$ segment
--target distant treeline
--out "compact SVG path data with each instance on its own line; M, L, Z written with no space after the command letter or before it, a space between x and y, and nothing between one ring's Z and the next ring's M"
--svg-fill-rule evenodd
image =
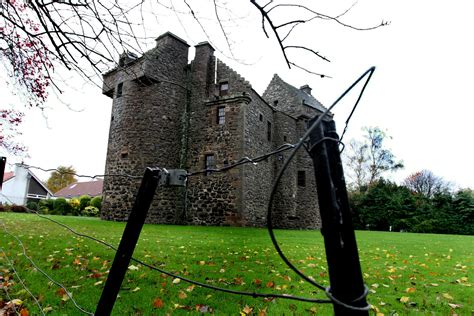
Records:
M400 231L424 233L461 234L468 235L474 235L474 191L467 189L458 191L454 193L448 192L439 192L429 195L414 192L405 186L396 184L386 180L381 179L370 185L349 193L349 197L353 216L354 225L356 229L361 229L385 231Z

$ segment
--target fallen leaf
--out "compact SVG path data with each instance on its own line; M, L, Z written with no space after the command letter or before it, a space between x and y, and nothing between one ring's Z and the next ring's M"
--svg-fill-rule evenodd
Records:
M70 298L68 294L66 293L62 296L61 300L64 302L68 301Z
M406 291L408 293L412 293L416 291L417 290L413 287L409 287L411 288L407 288Z
M444 293L442 294L443 296L444 297L449 300L453 300L453 297L448 293Z
M153 307L156 308L162 308L164 305L163 301L159 298L155 298L153 302Z
M209 313L207 312L212 313L213 311L214 310L210 307L206 305L200 304L198 304L195 306L196 310L197 311L201 313Z
M187 298L187 294L185 292L181 291L180 291L178 295L179 298L181 299L185 299Z
M128 268L129 270L134 271L139 270L139 268L138 267L134 265L130 265Z
M43 311L45 313L47 313L53 310L54 309L50 306L43 308L42 312Z
M269 288L273 288L275 286L274 282L270 281L269 280L266 284L266 287Z
M25 308L21 308L20 312L20 316L28 316L30 315L29 311Z
M462 306L462 305L450 303L448 303L449 306L454 309L457 308L463 307Z
M60 288L56 291L56 295L57 295L62 297L66 292L64 288Z
M402 296L399 301L403 303L407 303L409 301L409 297L406 296Z
M136 292L140 290L140 289L141 288L137 287L133 289L132 292Z
M252 308L247 305L246 305L242 311L241 310L241 315L243 314L244 316L247 315L251 314L253 310L253 308Z
M173 279L172 283L175 284L181 283L179 282L182 281L178 278L174 278L176 279Z

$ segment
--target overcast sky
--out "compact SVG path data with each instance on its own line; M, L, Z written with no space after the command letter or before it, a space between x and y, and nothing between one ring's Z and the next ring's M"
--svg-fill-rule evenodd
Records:
M318 22L302 27L292 41L311 47L330 59L330 63L316 60L307 54L295 53L292 57L310 68L334 77L323 79L286 66L274 38L266 39L261 30L257 12L251 6L241 5L234 21L226 24L231 38L232 58L217 27L209 31L212 43L219 48L216 55L248 80L257 92L262 93L275 72L286 81L297 87L308 83L313 89L313 95L325 105L330 105L347 86L371 66L378 67L351 123L346 140L355 137L360 139L362 126L378 126L387 130L393 138L388 144L395 155L404 161L405 169L394 174L391 179L399 181L416 171L426 168L461 187L474 187L473 153L474 117L472 88L474 69L474 51L471 34L474 29L474 2L469 0L439 1L367 1L361 0L344 20L359 26L372 26L383 20L392 22L388 26L371 31L354 31L329 22ZM22 141L29 149L30 158L25 159L25 163L46 168L54 168L60 165L72 165L81 174L102 174L104 169L112 100L102 95L100 89L84 82L72 73L61 74L69 86L60 98L61 102L52 94L45 112L33 109L23 109L26 115L22 128L23 132ZM163 14L152 28L147 28L147 35L156 37L169 30L184 39L192 46L207 39L189 17L177 15L181 19ZM336 124L341 128L355 96L334 109ZM23 110L16 99L7 93L8 86L1 88L4 104L14 104L17 109ZM329 1L328 7L321 7L322 12L336 14L342 10ZM34 171L44 180L49 175ZM19 161L9 156L9 162ZM195 54L191 49L190 58ZM346 7L352 2L345 2Z

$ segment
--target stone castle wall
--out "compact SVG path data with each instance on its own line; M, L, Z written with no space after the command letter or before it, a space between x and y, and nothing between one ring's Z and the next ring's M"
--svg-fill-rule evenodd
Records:
M296 143L304 129L304 120L281 111L295 113L299 110L290 111L281 105L285 102L273 105L273 100L283 96L267 93L267 100L257 94L246 80L215 57L213 48L207 43L197 44L194 60L188 65L188 44L170 33L158 37L156 48L104 75L104 94L114 97L106 166L106 174L122 174L143 175L146 167L180 168L195 172L205 168L207 155L213 155L216 168L221 168L244 157L255 157L274 150L283 143ZM204 174L188 177L187 188L158 188L146 222L180 224L262 226L266 224L266 208L274 178L289 152L285 152L254 165L248 164L223 173ZM274 225L278 227L303 228L317 228L319 224L313 171L311 177L312 163L307 157L298 154L282 179L275 196ZM133 204L140 181L124 177L110 177L105 178L102 218L112 220L126 220ZM298 187L296 171L306 171L307 182L304 187ZM225 111L225 124L218 123L219 108ZM117 96L118 84L122 84L122 96ZM225 93L220 92L220 87L225 82L227 88Z

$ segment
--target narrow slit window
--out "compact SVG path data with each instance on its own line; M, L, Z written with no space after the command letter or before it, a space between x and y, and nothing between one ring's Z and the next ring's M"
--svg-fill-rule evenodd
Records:
M228 94L229 87L229 83L227 82L223 82L219 84L219 94L220 96L224 96Z
M123 92L123 82L119 83L118 82L117 88L116 97L121 97Z
M206 170L210 169L214 169L215 167L215 158L214 154L206 154L205 157L205 166L204 166ZM206 171L205 175L208 175L212 172Z
M225 107L223 106L221 106L217 108L217 124L222 125L226 124L225 123Z
M306 186L306 182L305 171L298 171L297 176L297 185L301 187L305 187Z
M270 121L267 121L267 140L270 141L272 140L272 125Z

